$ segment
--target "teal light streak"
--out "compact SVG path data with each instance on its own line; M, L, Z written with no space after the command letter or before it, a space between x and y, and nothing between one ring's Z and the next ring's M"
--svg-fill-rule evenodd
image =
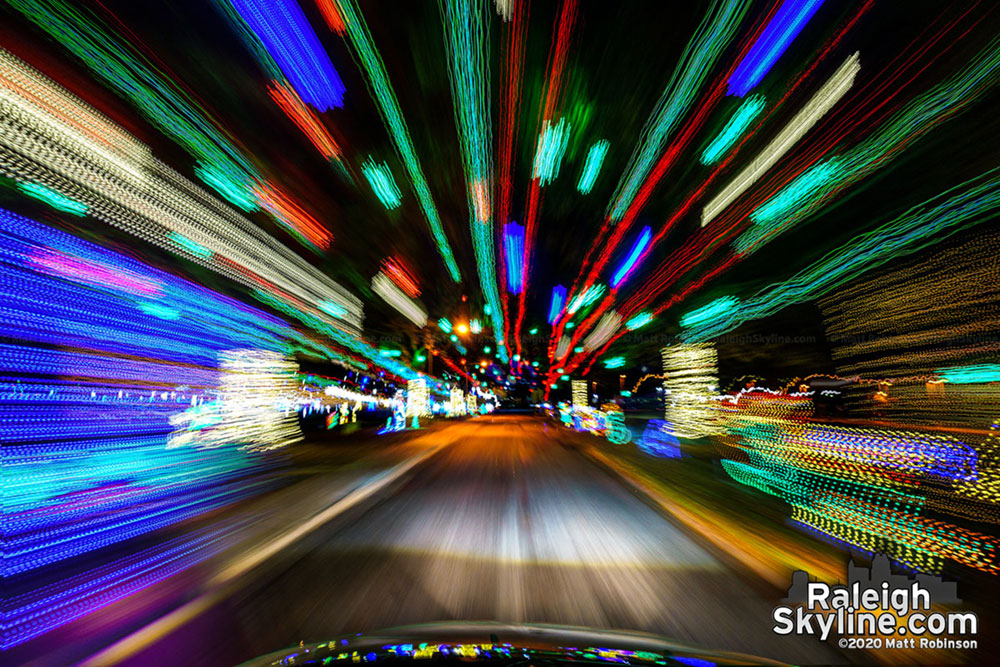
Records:
M976 365L972 365L939 369L937 372L943 380L955 384L967 384L996 382L1000 381L1000 364L980 364Z
M604 294L606 287L602 284L598 283L591 286L583 293L579 295L572 301L567 309L568 313L573 314L591 304ZM568 322L565 328L572 328Z
M687 313L680 318L680 323L682 327L688 328L697 326L714 321L731 312L739 306L739 299L732 296L725 296L714 300L702 307Z
M451 322L447 318L441 317L437 322L440 329L445 333L451 333L453 328Z
M208 165L200 161L195 167L194 172L204 183L208 185L229 202L245 211L255 211L260 208L256 199L246 182L238 176L223 173L222 169L214 165Z
M563 156L568 145L570 127L565 118L560 118L558 122L553 125L549 120L544 121L543 128L539 136L533 169L532 178L538 179L541 186L549 184L558 176Z
M68 213L79 216L85 215L88 210L88 205L70 198L50 188L40 184L28 182L18 182L17 186L20 191L29 196L44 202L53 208Z
M619 356L608 359L603 362L606 369L614 369L623 367L626 363L626 358Z
M840 160L836 158L814 164L750 214L753 224L736 239L733 245L737 252L746 253L757 245L780 232L789 218L817 205L816 195L829 184L840 178L843 173Z
M648 312L641 312L627 321L626 328L630 331L635 330L644 326L653 320L653 315Z
M399 207L401 203L401 193L394 180L386 162L377 165L371 156L362 165L362 172L368 181L376 196L387 209L391 210Z
M176 243L193 255L206 259L212 257L212 251L190 239L176 232L171 231L167 233L168 238Z
M398 101L390 84L384 62L374 45L373 40L355 0L334 0L340 15L344 20L347 36L367 75L369 85L374 95L388 131L402 160L428 224L429 229L451 278L456 283L461 281L461 275L445 233L400 108Z
M743 134L749 126L757 117L766 106L766 99L760 95L753 95L744 100L727 122L721 131L709 144L702 153L700 160L703 165L711 165L721 159Z
M178 309L155 303L139 303L139 309L146 313L161 319L170 320L176 320L181 317L181 313Z
M591 146L588 152L586 160L576 189L581 193L586 195L590 193L603 165L604 160L610 147L610 143L606 140L601 140Z

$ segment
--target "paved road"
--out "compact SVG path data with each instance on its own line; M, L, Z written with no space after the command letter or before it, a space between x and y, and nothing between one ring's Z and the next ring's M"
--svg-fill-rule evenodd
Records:
M188 654L199 641L205 656L232 663L288 645L403 624L459 619L549 623L647 631L714 648L736 650L801 664L840 662L844 659L814 639L781 639L770 632L770 612L775 604L597 466L560 442L561 430L535 418L502 416L460 422L440 431L440 437L454 441L386 499L357 513L349 522L335 521L274 558L275 578L217 608L199 624L136 658L145 665Z

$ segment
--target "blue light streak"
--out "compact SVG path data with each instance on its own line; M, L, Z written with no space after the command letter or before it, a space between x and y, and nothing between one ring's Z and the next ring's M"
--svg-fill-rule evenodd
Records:
M786 0L779 9L731 76L728 82L728 94L743 97L759 83L798 35L822 4L824 0Z
M636 268L636 264L640 256L648 246L650 242L652 234L650 226L645 226L633 246L629 254L623 263L619 267L612 278L611 285L613 289L618 287L631 273Z

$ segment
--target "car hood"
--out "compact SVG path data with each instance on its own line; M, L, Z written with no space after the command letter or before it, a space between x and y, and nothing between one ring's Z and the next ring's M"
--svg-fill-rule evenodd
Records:
M480 622L442 622L398 627L315 642L265 655L245 663L246 667L323 665L430 660L512 664L574 662L582 665L615 663L627 665L661 666L684 665L701 667L741 664L783 665L778 662L754 656L693 646L650 634L566 626L534 624L529 625Z

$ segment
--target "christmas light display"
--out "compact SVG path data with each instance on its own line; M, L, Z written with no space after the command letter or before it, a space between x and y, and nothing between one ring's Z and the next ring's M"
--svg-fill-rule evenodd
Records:
M663 381L665 410L665 420L673 425L676 435L685 438L699 438L718 434L720 430L716 405L713 399L718 396L717 353L713 344L683 344L668 346L662 350L663 371L667 378Z
M210 532L198 532L122 561L120 571L100 566L64 580L58 577L59 562L211 511L265 489L270 483L267 472L282 461L273 451L299 439L298 425L282 411L281 396L294 382L294 364L287 360L286 348L299 335L280 319L122 255L5 211L0 211L0 234L4 343L0 348L3 394L20 417L2 424L6 516L4 577L25 572L50 573L53 583L18 599L13 618L32 610L33 621L4 636L5 649L120 598L213 554L220 544ZM141 580L131 574L141 561L147 569Z

